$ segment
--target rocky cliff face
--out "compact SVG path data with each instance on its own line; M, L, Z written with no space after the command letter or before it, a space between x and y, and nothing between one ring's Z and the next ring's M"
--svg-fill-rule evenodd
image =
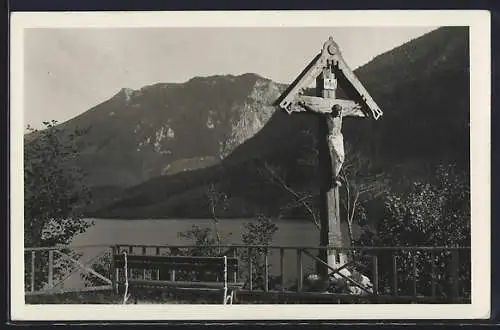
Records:
M235 119L232 124L228 136L220 153L222 159L230 154L234 149L245 141L252 137L264 127L277 109L271 104L278 98L285 88L285 86L277 84L268 80L258 79L255 84L251 92L243 105L235 105L231 112L235 114Z

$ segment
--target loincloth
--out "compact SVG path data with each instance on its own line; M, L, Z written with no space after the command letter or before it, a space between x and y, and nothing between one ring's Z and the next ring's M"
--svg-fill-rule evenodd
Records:
M330 156L332 159L332 170L336 178L339 174L345 159L344 143L342 134L336 134L334 135L328 135L327 140L328 140L328 144L330 151Z

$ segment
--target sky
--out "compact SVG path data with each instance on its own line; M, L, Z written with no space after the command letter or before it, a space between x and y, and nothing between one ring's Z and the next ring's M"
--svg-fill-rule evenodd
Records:
M161 82L184 82L195 76L255 73L278 82L290 83L321 49L324 43L331 35L337 43L348 65L353 69L368 62L376 56L437 28L437 27L311 27L291 28L287 27L259 28L45 28L26 29L24 43L24 124L37 128L42 127L42 122L52 120L63 122L76 116L111 97L124 87L135 89Z

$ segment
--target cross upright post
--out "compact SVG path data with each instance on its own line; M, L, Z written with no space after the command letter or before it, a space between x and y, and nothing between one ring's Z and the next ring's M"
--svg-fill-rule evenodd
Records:
M328 144L328 139L331 132L327 121L330 119L322 115L319 119L318 141L319 157L319 168L321 172L320 201L320 245L330 247L320 251L319 257L331 267L335 268L341 266L345 260L338 252L329 248L335 246L345 246L349 241L342 233L339 202L340 204L339 187L334 178L334 170L332 167L332 161ZM337 80L330 68L325 68L321 74L316 78L316 95L325 99L335 99L336 95ZM329 268L320 264L317 270L320 276L324 280L328 280ZM337 120L343 119L341 117Z
M320 196L321 200L320 217L320 245L328 248L320 252L320 259L325 263L319 266L318 271L323 280L328 281L329 267L336 269L347 261L345 251L335 251L332 247L344 247L350 244L347 233L341 226L341 215L339 205L339 188L341 184L339 175L345 157L342 130L342 123L343 117L369 117L377 120L383 113L345 62L337 45L331 36L325 43L321 52L311 62L279 98L277 102L279 106L290 114L296 112L309 112L320 114L319 123L319 163L321 174ZM304 90L312 84L316 78L316 96L304 96ZM336 99L337 84L341 87L349 99Z

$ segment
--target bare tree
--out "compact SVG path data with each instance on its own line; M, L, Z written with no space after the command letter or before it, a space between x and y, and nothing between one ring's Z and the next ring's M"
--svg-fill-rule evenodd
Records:
M285 190L294 200L293 202L283 207L282 211L299 206L302 206L310 216L312 221L318 229L320 229L319 214L317 209L314 204L314 193L310 191L298 191L294 189L289 185L286 182L281 175L278 167L270 165L267 161L262 161L262 166L257 169L264 177L266 177L274 184Z
M220 234L218 228L219 219L218 215L220 211L226 209L227 205L227 201L228 197L227 194L221 191L214 182L208 182L206 189L206 195L208 199L209 212L210 212L213 222L214 226L214 230L216 237L219 253L221 252L220 249L221 239Z
M379 173L375 174L366 172L373 167L369 158L363 158L360 152L353 152L351 145L346 145L347 149L345 162L339 176L345 190L345 198L341 199L342 204L345 209L350 243L354 243L353 224L357 208L361 197L368 199L376 198L389 190L389 181L384 173Z
M360 152L355 152L349 144L346 144L346 157L339 177L343 184L345 190L345 194L341 201L345 211L350 243L354 242L353 225L356 215L356 211L359 206L361 200L365 200L375 198L388 190L389 186L389 182L384 173L380 173L374 174L369 171L373 168L370 159L362 156ZM298 207L302 207L306 211L314 225L319 229L321 228L320 213L315 201L319 195L319 190L313 183L309 183L301 188L293 187L285 181L285 176L282 169L277 166L273 166L266 161L261 161L258 170L261 174L271 182L281 188L292 198L292 202L282 207L282 211ZM304 130L300 132L307 138L310 143L303 147L302 157L297 158L297 163L310 169L311 173L315 173L319 164L318 157L317 138L315 133L310 130Z

